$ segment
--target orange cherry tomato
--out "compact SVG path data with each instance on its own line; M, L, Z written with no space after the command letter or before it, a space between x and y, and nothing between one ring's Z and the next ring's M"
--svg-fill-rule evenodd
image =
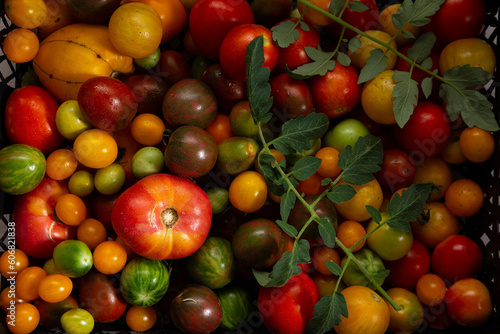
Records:
M156 311L152 306L144 307L136 306L134 305L127 311L125 319L128 327L134 331L141 332L149 330L153 327L157 320L157 315Z
M469 160L473 162L478 163L484 162L490 158L493 154L495 149L495 141L491 132L481 129L477 127L472 127L470 128L465 128L460 135L459 141L460 147L464 156Z
M424 304L430 306L435 306L440 304L444 300L446 293L447 289L446 284L443 279L439 276L433 273L429 273L420 277L420 278L417 282L416 289L416 293L420 301Z
M358 222L353 220L346 220L339 224L336 236L339 241L346 247L350 249L353 252L360 250L366 243L366 239L362 240L355 248L353 248L366 234L366 230L364 226Z
M479 212L484 202L484 193L480 186L474 180L463 178L454 181L448 188L445 195L445 205L452 213L459 217L469 217Z
M54 151L50 153L46 160L46 174L51 178L55 180L63 180L69 178L76 170L78 166L78 161L75 156L73 151L65 148L61 148Z
M62 274L54 273L46 276L41 280L38 286L38 291L40 298L47 302L52 303L56 303L61 301L67 298L71 293L73 289L73 284L72 280L68 277Z
M123 269L127 261L127 253L125 247L121 244L116 241L109 240L101 243L94 249L93 256L93 264L96 269L100 272L107 275L111 275L117 273Z
M20 249L10 249L4 252L0 257L0 274L6 278L15 278L22 271L29 266L29 259L26 253Z
M30 61L34 59L38 51L40 45L39 40L36 34L32 31L28 29L23 28L19 28L13 30L6 35L3 44L3 50L7 58L11 61L17 63L25 63Z
M40 321L40 314L37 308L33 304L29 303L20 303L16 304L15 315L15 322L7 322L7 327L11 333L16 334L26 334L30 333L34 331L38 325Z
M259 210L264 204L267 198L268 189L264 177L256 171L248 170L239 174L234 178L229 187L229 199L231 204L238 210L249 213Z
M23 270L18 276L16 280L16 293L18 298L29 301L36 300L39 296L38 287L42 279L48 275L43 268L36 266L32 266Z
M73 194L70 193L61 195L57 200L55 207L55 212L57 216L61 221L67 225L73 226L77 226L81 224L85 219L87 215L87 210L85 202L81 198Z
M319 175L325 178L333 178L339 175L341 171L338 165L338 160L339 160L338 156L340 152L336 149L332 147L327 146L322 148L316 152L315 157L322 159L320 166L317 171Z
M312 263L315 269L322 274L327 275L332 275L334 274L330 271L325 262L328 261L333 262L340 265L341 261L340 255L336 249L325 246L319 246L314 252L312 258Z
M96 248L99 244L107 239L107 231L105 227L99 220L92 218L87 218L78 226L77 233L77 239L83 242L92 250Z

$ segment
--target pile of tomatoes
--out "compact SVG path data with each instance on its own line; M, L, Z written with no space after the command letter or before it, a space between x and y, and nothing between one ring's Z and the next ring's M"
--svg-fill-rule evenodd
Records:
M497 148L492 131L468 126L460 117L450 122L435 79L427 98L421 89L418 103L404 128L397 125L393 110L394 71L412 71L412 79L421 84L431 76L388 50L386 69L369 82L358 84L359 74L374 48L388 49L372 41L373 37L407 56L415 38L432 31L437 42L428 59L428 68L440 74L455 66L479 67L494 75L497 63L493 47L481 37L486 22L487 8L483 0L446 0L427 26L405 26L406 34L398 35L391 18L401 4L384 5L372 0L359 0L364 9L346 8L341 19L365 33L354 52L338 42L339 36L350 39L357 35L300 1L284 0L115 0L99 1L53 0L4 0L5 15L14 26L3 39L3 51L10 62L27 64L29 69L5 103L5 138L0 155L0 185L14 204L7 235L8 249L0 256L2 325L15 334L59 328L70 334L89 333L94 330L162 331L166 328L191 333L237 330L303 334L318 302L327 295L345 299L349 315L331 330L340 333L409 333L431 328L441 330L485 326L494 314L494 303L488 287L477 277L484 263L481 245L463 233L464 226L483 209L485 192L476 181L456 173L462 166L489 163ZM313 210L335 227L337 240L349 250L386 291L377 291L365 273L348 260L341 247L327 247L314 227L306 228L302 237L310 242L310 261L300 264L301 272L281 287L261 287L252 272L268 270L293 247L295 240L279 227L281 196L274 193L261 172L257 158L262 148L261 138L268 142L280 136L282 123L317 112L327 114L330 123L324 136L311 141L311 149L285 155L273 147L268 151L287 173L302 157L320 158L316 173L296 181L296 190L311 204L328 188L323 179L336 179L342 172L338 155L368 134L382 138L383 160L372 181L351 187L357 192L351 199L336 204L324 197ZM262 34L264 66L269 68L273 115L269 123L255 124L247 91L247 45ZM380 210L383 223L388 203L414 184L432 183L432 190L419 218L410 224L410 231L399 231L386 224L379 228L367 206ZM352 61L348 66L335 59L335 68L302 80L289 73L313 61L307 48L335 51L337 46ZM280 47L273 36L278 24L288 21L296 25L297 39L287 47ZM36 180L6 161L17 154L32 160L34 168L44 176ZM299 231L311 215L297 200L287 221ZM309 0L309 4L329 12L331 0ZM343 268L341 279L332 268L331 261ZM3 180L16 180L24 191ZM389 299L402 307L396 311Z

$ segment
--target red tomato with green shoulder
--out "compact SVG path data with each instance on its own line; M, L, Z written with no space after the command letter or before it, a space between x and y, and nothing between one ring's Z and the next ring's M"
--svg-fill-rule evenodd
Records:
M231 77L242 81L246 81L246 53L248 45L256 38L262 35L263 37L264 60L263 67L267 67L272 71L276 65L279 53L279 47L273 42L271 30L262 25L256 24L242 24L229 31L222 41L219 51L219 59L222 69Z
M60 147L63 142L63 137L59 132L56 125L55 118L59 104L57 101L48 91L41 87L32 85L28 85L14 90L7 99L4 116L6 135L10 142L14 144L24 144L32 146L40 150L42 153L47 154Z
M490 318L493 312L491 295L486 285L476 278L464 278L451 285L445 295L445 301L446 307L451 318L457 323L466 327L478 327L486 323Z
M191 255L201 247L208 235L210 229L212 217L211 203L205 191L190 179L164 173L150 175L141 179L121 193L113 206L112 215L112 224L114 230L123 242L137 254L143 257L154 260L175 259L181 258Z
M438 45L442 47L455 40L464 38L477 37L481 32L486 22L486 8L483 0L446 0L435 14L430 17L430 22L424 26L424 30L432 32L436 35Z
M214 61L219 61L219 49L222 42L227 33L233 28L241 24L254 23L254 15L252 9L247 1L219 0L199 0L192 6L189 16L189 29L191 33L193 41L196 46L204 56Z
M402 128L395 124L393 127L395 139L402 149L406 151L415 162L420 162L425 158L437 155L440 152L446 147L451 132L451 128L448 116L446 110L440 106L432 102L426 101L419 101L408 121Z
M317 286L313 279L303 272L297 275L292 276L286 284L280 287L261 287L258 294L258 310L264 324L273 334L303 334L309 322L313 316L314 306L319 300L319 291Z

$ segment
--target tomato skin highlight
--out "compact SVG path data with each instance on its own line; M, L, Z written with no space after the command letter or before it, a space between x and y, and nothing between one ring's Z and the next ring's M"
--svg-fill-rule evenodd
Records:
M160 173L145 177L124 191L117 200L112 210L112 221L113 227L119 237L136 253L146 258L155 260L183 258L195 252L203 243L207 236L211 225L212 211L210 201L205 191L188 179L165 173Z

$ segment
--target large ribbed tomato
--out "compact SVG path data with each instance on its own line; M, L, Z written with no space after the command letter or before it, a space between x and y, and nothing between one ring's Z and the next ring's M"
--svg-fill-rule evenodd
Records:
M113 228L122 241L137 254L149 259L157 260L182 258L192 254L201 247L207 236L211 225L212 213L211 205L208 196L205 191L189 179L165 173L161 173L148 176L140 180L124 191L119 197L113 207L112 216Z

